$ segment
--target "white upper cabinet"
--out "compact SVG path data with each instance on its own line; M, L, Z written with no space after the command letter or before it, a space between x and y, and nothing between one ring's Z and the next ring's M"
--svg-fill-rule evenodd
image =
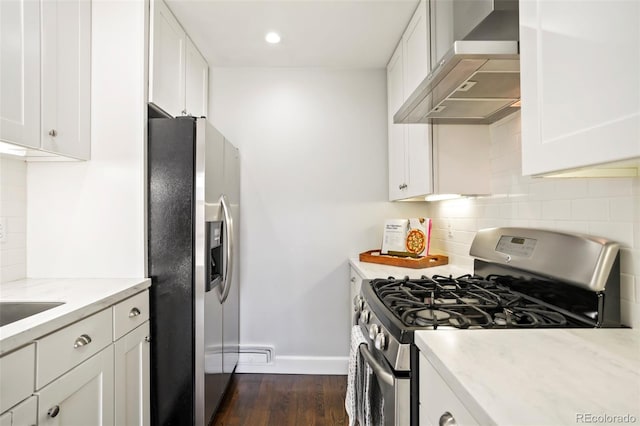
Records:
M628 159L640 156L640 1L595 0L572 2L554 0L520 1L521 84L522 104L522 155L523 175L543 174Z
M38 2L27 0L2 0L0 4L0 140L35 148L39 147L40 116L40 10Z
M82 0L58 1L8 0L0 2L0 139L5 142L46 151L77 159L90 159L91 86L91 2Z
M429 25L426 0L422 0L419 4L387 66L387 75L389 154L389 200L396 200L432 193L431 150L431 133L429 125L419 124L393 124L393 116L413 91L426 76L430 68L428 36Z
M186 33L162 0L151 1L152 17L151 34L150 39L151 47L149 100L173 116L185 115L185 71Z
M42 1L42 113L41 142L43 150L59 153L73 158L86 159L90 158L91 82L91 2L78 0L76 1Z
M189 38L187 38L186 61L186 72L185 105L187 114L198 117L207 116L208 102L208 65L207 63L194 44Z
M187 115L200 116L205 116L207 112L208 98L208 65L173 14L162 0L152 0L151 5L151 13L152 19L150 41L150 56L149 101L173 116Z
M428 73L430 69L429 46L429 36L428 31L429 27L427 5L426 0L421 0L402 37L404 68L404 98L406 99L417 87L421 83Z
M387 68L387 88L388 110L388 136L389 200L395 200L405 198L406 190L408 186L406 183L407 179L406 174L406 143L405 139L406 125L393 123L393 116L404 101L403 92L403 47L401 42L392 56Z
M452 47L455 40L453 21L454 23L453 10L453 0L430 0L430 20L431 62L433 69L443 57L446 52Z

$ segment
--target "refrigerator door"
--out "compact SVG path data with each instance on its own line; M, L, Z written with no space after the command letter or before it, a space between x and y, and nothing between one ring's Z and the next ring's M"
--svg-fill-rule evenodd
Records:
M240 212L240 165L239 150L225 139L224 152L224 191L232 219L234 242L232 249L231 273L224 290L223 327L223 371L225 375L225 380L229 380L237 364L239 355L239 270L239 236Z
M223 396L226 385L226 378L223 374L223 306L221 302L221 291L224 284L226 271L223 266L229 261L225 255L228 236L225 230L224 215L220 214L220 199L223 194L224 182L224 137L204 119L198 119L197 124L197 130L198 138L203 138L205 149L204 198L204 219L208 226L209 243L205 255L205 263L210 269L212 252L211 245L213 229L221 224L221 255L217 261L223 265L218 265L222 272L221 283L204 292L204 309L203 318L204 342L202 348L204 355L204 399L204 425L209 424Z
M194 349L194 304L194 283L196 279L194 267L194 257L196 224L193 215L196 192L194 177L201 173L194 161L196 153L194 119L181 119L155 118L148 121L148 268L152 283L150 290L151 316L151 365L151 390L152 424L198 424L194 416L195 401L193 375L196 369Z

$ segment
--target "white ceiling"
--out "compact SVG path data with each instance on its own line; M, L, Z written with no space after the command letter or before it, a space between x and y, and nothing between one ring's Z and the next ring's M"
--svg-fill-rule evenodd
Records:
M167 0L168 5L212 67L325 67L348 68L384 68L417 5L418 0L264 0L256 1L234 0ZM267 31L276 31L282 36L282 42L277 45L270 45L263 40Z

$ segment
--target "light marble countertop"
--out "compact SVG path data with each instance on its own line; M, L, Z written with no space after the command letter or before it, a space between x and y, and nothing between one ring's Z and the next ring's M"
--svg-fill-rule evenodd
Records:
M0 284L0 301L39 302L63 302L65 304L0 327L0 355L18 348L40 337L97 312L150 287L152 281L147 278L117 278L113 279L26 279Z
M574 425L582 423L608 424L608 422L587 422L587 416L619 416L630 415L635 417L635 423L640 422L640 329L557 329L529 330L430 330L415 332L415 339L418 347L478 422L483 425ZM609 417L610 423L624 424Z
M458 276L473 272L451 265L447 265L418 269L406 268L366 262L362 262L355 258L349 259L350 264L364 279L387 278L390 276L397 278L403 278L408 275L411 278L419 278L424 275L429 277L435 275L442 275L447 276L449 275Z

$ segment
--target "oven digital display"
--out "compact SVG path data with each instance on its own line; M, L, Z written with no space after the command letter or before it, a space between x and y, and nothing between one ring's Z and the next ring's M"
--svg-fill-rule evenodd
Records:
M496 247L496 251L505 254L528 258L532 256L537 243L537 240L529 238L510 236L502 236L499 241Z

